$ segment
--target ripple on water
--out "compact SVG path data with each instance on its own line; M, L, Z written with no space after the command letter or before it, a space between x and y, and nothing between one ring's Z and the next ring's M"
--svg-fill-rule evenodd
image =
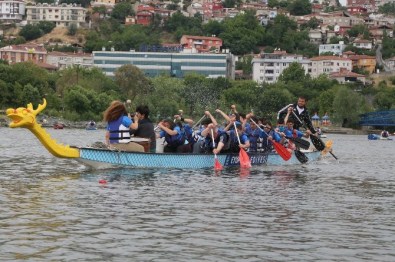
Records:
M93 171L72 160L56 159L43 150L42 146L25 130L11 131L5 128L5 135L0 136L0 146L2 150L0 176L0 261L27 260L74 261L129 261L132 256L134 261L194 261L356 261L394 261L395 223L395 209L394 205L395 181L393 174L394 162L392 158L394 141L368 141L365 136L329 135L334 141L334 152L339 158L338 162L329 155L317 162L302 166L253 168L248 172L233 168L216 173L211 170L174 170L118 169ZM103 132L86 132L82 130L51 130L51 135L59 141L72 144L89 143L102 140ZM100 179L105 179L107 184L99 184Z

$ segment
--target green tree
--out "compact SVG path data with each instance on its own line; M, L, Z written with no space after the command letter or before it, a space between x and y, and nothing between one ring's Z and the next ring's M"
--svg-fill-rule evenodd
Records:
M19 33L19 35L23 37L28 41L30 41L38 38L42 36L42 32L38 27L34 25L29 24L25 26L24 26Z
M134 13L133 6L128 2L120 2L116 4L115 5L110 16L122 22L124 22L126 17L130 15L134 15Z
M333 105L334 113L333 117L334 121L338 123L342 123L342 127L354 127L358 124L360 114L366 111L367 106L364 98L359 94L351 90L344 86L338 88L335 94Z
M312 6L309 0L293 0L288 6L288 10L289 10L291 15L298 16L309 14L311 14L312 10Z
M290 82L299 82L303 83L304 82L310 78L309 75L306 75L305 71L301 64L297 63L298 62L294 62L290 64L288 68L284 69L278 80L281 81L282 81L286 84Z
M143 72L137 67L133 65L125 65L118 68L115 72L115 76L114 74L115 81L120 88L121 92L124 94L125 100L129 99L133 101L137 96L143 96L147 94L151 89L149 80L145 76Z
M350 37L356 37L363 36L364 39L369 39L369 28L364 24L358 24L353 26L352 27L352 28L346 31Z
M77 29L78 29L76 24L75 23L71 23L68 27L68 35L72 36L76 35L77 31Z

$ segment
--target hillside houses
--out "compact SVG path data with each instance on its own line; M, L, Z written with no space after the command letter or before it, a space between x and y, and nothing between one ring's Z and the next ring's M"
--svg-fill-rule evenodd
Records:
M359 50L373 51L376 45L381 43L384 36L393 37L393 27L395 19L377 13L378 7L388 1L382 0L348 0L345 9L329 12L324 12L327 1L318 1L312 5L312 13L304 16L293 16L286 10L279 8L272 8L267 5L267 1L255 1L243 2L238 7L226 8L221 0L204 0L194 1L188 6L183 9L182 4L175 5L172 1L156 1L146 0L135 3L134 8L134 14L126 17L123 22L125 26L138 25L149 26L156 17L161 17L163 26L164 21L172 16L175 12L180 11L184 16L191 17L201 14L203 24L211 20L222 21L226 19L231 19L249 10L255 10L255 17L263 27L268 26L279 14L287 16L295 21L300 27L314 18L320 23L315 29L307 29L310 42L316 45L319 51L318 55L326 55L307 58L296 54L288 54L284 51L278 50L272 53L255 54L252 64L253 68L251 78L258 82L274 83L285 68L294 62L300 63L307 73L314 77L324 74L338 78L348 74L349 79L361 79L361 76L350 76L350 72L358 68L369 73L375 72L376 66L375 56L361 56L351 52L344 52L346 46L351 45ZM74 23L79 27L89 29L95 15L92 11L92 7L105 6L109 13L121 1L113 0L93 0L89 8L84 8L75 4L28 4L20 0L5 0L0 2L0 22L4 24L15 23L22 26L26 24L34 24L40 21L50 21L55 23L57 27L67 27ZM200 53L208 57L212 54L224 54L230 53L226 44L219 36L185 35L174 45L181 46L190 53ZM50 63L60 69L75 64L83 64L87 67L94 66L93 55L46 53L41 59L44 64L49 57ZM348 32L354 25L366 25L369 32L369 37L363 36L349 37ZM9 50L3 50L2 59L12 62L18 62ZM333 43L335 38L347 38L347 42ZM395 70L395 63L393 59L388 61ZM170 10L169 5L175 6L176 10ZM259 46L258 50L265 50L265 46ZM233 71L225 75L235 75ZM11 9L6 7L11 5L15 7ZM335 72L343 72L336 76ZM102 19L108 17L104 15Z

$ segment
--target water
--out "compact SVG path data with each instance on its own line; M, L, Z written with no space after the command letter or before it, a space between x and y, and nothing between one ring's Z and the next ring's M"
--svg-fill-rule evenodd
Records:
M218 174L211 170L166 170L120 169L93 171L73 160L57 159L48 154L30 132L25 129L0 128L0 261L256 261L395 261L395 190L394 163L395 141L369 141L366 136L328 135L334 142L334 152L339 158L339 162L329 155L318 162L302 166L253 168L247 173L238 168L228 169ZM103 141L104 131L64 130L49 130L52 136L62 143L74 145L87 145L97 141ZM109 182L104 185L99 183L103 178Z

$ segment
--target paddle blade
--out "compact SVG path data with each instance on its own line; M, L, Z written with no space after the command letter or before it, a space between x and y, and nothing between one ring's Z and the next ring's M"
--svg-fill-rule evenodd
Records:
M223 169L223 167L219 160L218 159L216 155L215 157L214 170L218 171Z
M325 143L318 137L314 135L310 135L310 138L313 144L317 150L322 151L325 149Z
M305 149L309 149L310 145L310 142L301 138L294 137L296 138L290 137L291 138L286 137L289 139L294 142L295 145L300 148Z
M286 161L288 161L290 159L292 155L291 154L284 146L277 142L273 141L272 140L273 146L274 148L279 155Z
M251 162L249 157L247 153L244 149L240 149L239 154L240 166L243 168L251 168Z
M308 162L309 159L308 158L304 153L299 150L295 150L294 153L295 151L295 155L299 162L303 164Z

